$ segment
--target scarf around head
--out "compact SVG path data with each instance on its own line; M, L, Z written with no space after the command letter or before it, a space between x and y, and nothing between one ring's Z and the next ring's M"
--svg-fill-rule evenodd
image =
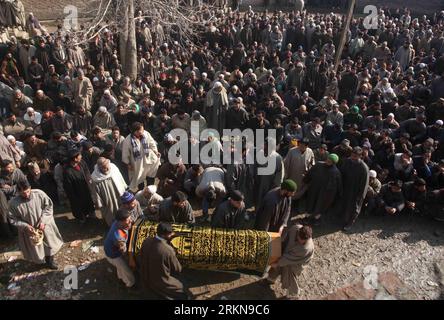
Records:
M127 185L122 176L118 168L112 163L110 163L110 169L107 174L103 174L100 170L97 164L95 165L94 170L91 176L92 180L96 183L99 183L111 177L112 180L116 187L118 191L120 196L124 193L127 188Z
M222 89L219 93L214 90L214 88L207 94L206 103L208 107L214 107L215 97L219 95L221 96L221 101L223 106L228 106L229 102L228 103L228 98L226 89L223 86Z

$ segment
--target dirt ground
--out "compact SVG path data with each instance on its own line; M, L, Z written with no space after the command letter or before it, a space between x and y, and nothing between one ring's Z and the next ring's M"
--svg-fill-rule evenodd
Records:
M302 289L299 299L321 299L352 283L363 280L365 270L377 268L378 272L393 272L414 292L417 299L438 299L444 293L434 266L444 256L444 224L419 217L400 217L393 219L374 217L361 217L351 233L346 234L338 230L333 221L327 221L325 225L314 229L315 256L300 278L299 284ZM0 241L0 299L141 299L140 295L128 292L118 281L115 270L104 258L103 242L107 229L102 221L90 221L85 225L78 224L69 212L62 210L56 217L56 222L66 243L55 259L60 265L59 271L40 270L21 258L16 241L5 243ZM196 299L282 299L283 292L278 283L270 287L264 286L258 277L222 272L185 270L182 279ZM86 4L85 0L32 1L24 0L25 7L27 12L33 11L41 20L61 18L65 5L73 3ZM63 283L65 276L63 269L69 265L78 268L79 286L77 290L64 290Z
M435 264L444 257L444 225L421 217L400 217L393 219L374 217L361 217L352 231L348 234L338 231L332 217L323 225L314 229L315 256L300 278L301 293L299 299L322 299L340 289L358 281L363 281L365 270L376 267L379 273L390 272L396 275L415 295L408 298L423 299L439 299L441 293L440 282L435 271ZM117 279L115 269L104 259L103 242L107 229L102 220L92 220L83 226L73 219L71 213L56 214L56 222L65 241L63 248L56 256L56 260L60 267L58 271L42 270L22 259L17 245L14 241L0 244L0 299L139 299L152 297L144 297L137 293L127 291ZM226 299L230 300L253 299L280 299L284 294L278 282L271 286L264 285L259 277L226 272L191 270L184 270L182 279L196 299ZM78 268L79 285L77 290L65 290L63 284L65 276L63 269L70 265Z

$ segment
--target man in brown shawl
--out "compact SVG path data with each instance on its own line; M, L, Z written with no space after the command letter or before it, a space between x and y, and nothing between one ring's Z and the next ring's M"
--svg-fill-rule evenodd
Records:
M161 298L169 300L186 300L187 298L183 284L174 275L182 271L182 267L176 256L175 250L169 243L174 236L172 226L168 223L161 222L157 227L157 234L155 238L147 238L144 242L139 257L140 274L142 283L145 290L150 290Z
M73 80L73 86L74 102L77 107L83 106L88 112L91 108L92 100L93 92L94 94L94 89L90 80L90 79L84 76L84 71L80 68L78 72L78 77Z
M208 127L217 130L221 134L223 129L225 128L225 123L226 113L228 109L229 104L226 90L220 82L215 82L213 87L208 93L206 101L206 110L205 114L208 121Z

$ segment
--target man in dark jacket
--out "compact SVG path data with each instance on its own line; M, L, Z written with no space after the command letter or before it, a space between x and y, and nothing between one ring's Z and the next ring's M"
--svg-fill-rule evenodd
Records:
M276 188L268 192L263 201L256 214L255 229L271 232L279 232L281 235L283 230L287 225L288 220L290 216L292 198L296 192L297 186L293 180L288 179L283 182L279 188Z
M354 223L359 214L366 195L369 183L369 169L365 163L361 160L362 150L359 146L353 149L351 157L343 161L340 168L342 174L343 184L343 196L341 201L342 207L342 211L344 214L345 221L344 231L348 231Z
M378 201L378 214L382 215L387 214L391 216L398 215L404 210L405 206L405 201L404 196L402 192L402 187L403 183L399 180L394 180L396 181L391 181L387 184L383 186L380 193L380 197Z
M239 190L235 190L231 192L229 199L225 201L218 205L212 218L211 225L215 228L240 229L244 227L246 219L246 213L243 194Z
M145 290L150 290L161 298L168 300L186 300L187 298L184 287L180 280L174 276L182 271L182 267L176 256L175 251L170 242L174 236L173 228L170 224L161 222L157 227L157 234L155 238L147 238L144 242L141 249L139 258L140 274L142 283Z
M188 202L186 194L180 191L178 191L170 197L164 200L160 203L159 210L159 219L161 222L182 223L195 224L195 219L192 208L189 202Z

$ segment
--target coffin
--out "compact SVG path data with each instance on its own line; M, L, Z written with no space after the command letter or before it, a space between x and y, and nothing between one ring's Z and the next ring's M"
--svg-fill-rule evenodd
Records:
M224 229L207 227L191 227L187 225L177 224L173 224L172 226L176 236L172 239L171 244L176 251L177 256L183 267L194 269L216 270L227 271L235 271L248 274L263 275L270 264L278 260L281 255L281 239L279 233L269 233L264 231ZM130 265L133 269L137 267L137 256L145 239L155 237L156 231L157 223L142 219L139 219L132 227L128 251L130 260Z

